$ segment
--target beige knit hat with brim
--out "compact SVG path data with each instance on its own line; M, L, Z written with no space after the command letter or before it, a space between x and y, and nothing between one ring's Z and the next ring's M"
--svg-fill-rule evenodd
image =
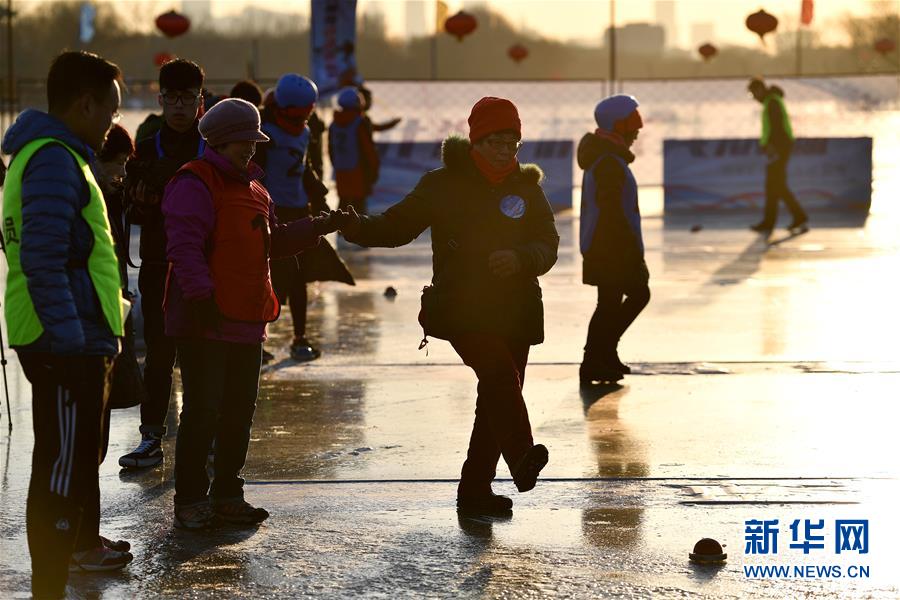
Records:
M198 128L201 135L211 147L215 147L231 142L248 141L265 142L270 140L260 129L260 115L258 109L249 102L235 98L228 98L220 101L207 111L200 120Z

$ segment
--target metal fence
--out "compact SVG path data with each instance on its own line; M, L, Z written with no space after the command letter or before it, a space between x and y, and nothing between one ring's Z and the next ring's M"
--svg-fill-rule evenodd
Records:
M378 134L378 141L430 141L442 139L451 132L467 132L466 120L471 106L482 96L491 95L510 98L518 105L525 139L568 139L576 142L586 132L594 128L593 109L597 102L612 91L631 94L639 99L645 126L634 148L638 159L633 167L641 185L661 185L663 139L738 137L756 137L760 127L760 106L747 95L745 78L718 79L632 80L618 81L613 88L607 81L577 82L523 81L369 81L375 100L370 114L376 122L397 116L404 119L397 128ZM900 128L900 79L892 75L860 75L833 77L793 77L768 80L783 88L796 135L803 137L874 137L875 182L893 181L900 172L900 142L896 133ZM147 114L157 109L155 82L128 82L123 123L132 133ZM43 81L20 81L19 89L22 106L44 106ZM234 81L211 80L207 85L214 93L227 93ZM326 121L330 119L329 99L321 103ZM274 80L263 81L261 87L274 86Z

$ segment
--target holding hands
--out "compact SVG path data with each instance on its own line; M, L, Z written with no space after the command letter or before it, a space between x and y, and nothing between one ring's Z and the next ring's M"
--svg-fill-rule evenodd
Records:
M312 218L315 233L319 235L324 235L336 231L340 228L344 218L345 212L338 210L332 210L328 211L321 211L318 216Z
M360 227L361 221L360 217L353 206L351 205L348 212L343 212L342 222L339 228L344 237L356 235Z
M353 207L350 207L350 212L339 210L321 211L318 216L313 218L314 224L314 229L318 235L323 235L340 230L344 232L354 231L359 227L360 219Z

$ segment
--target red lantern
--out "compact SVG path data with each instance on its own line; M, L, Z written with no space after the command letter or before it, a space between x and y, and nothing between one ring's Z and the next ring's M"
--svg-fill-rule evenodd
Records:
M896 44L894 40L887 38L883 38L876 41L874 45L874 49L883 56L894 51L896 48Z
M185 16L178 13L171 9L170 11L160 15L157 17L155 23L158 29L167 37L176 37L185 33L190 27L190 20Z
M705 43L698 48L698 53L702 56L705 61L707 61L716 55L718 52L717 48L713 45L709 43Z
M776 30L778 23L778 19L774 16L761 9L761 10L748 16L746 20L746 27L751 31L759 35L760 39L764 41L764 35L772 32Z
M472 33L477 28L477 22L475 17L463 11L460 11L446 20L444 24L444 28L446 32L456 37L461 43L464 37Z
M527 57L529 53L528 49L524 46L520 44L515 44L509 48L507 54L514 62L519 63Z
M166 52L159 52L154 55L154 63L157 67L161 67L165 64L176 58L173 54Z

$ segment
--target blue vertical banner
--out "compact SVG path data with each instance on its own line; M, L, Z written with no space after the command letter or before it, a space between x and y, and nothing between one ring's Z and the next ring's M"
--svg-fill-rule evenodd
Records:
M82 44L87 44L91 42L95 35L95 29L96 9L92 3L86 3L81 6L79 22L79 39Z
M362 82L357 70L355 54L356 34L356 0L311 0L311 74L319 89L320 96L329 96L345 86Z

